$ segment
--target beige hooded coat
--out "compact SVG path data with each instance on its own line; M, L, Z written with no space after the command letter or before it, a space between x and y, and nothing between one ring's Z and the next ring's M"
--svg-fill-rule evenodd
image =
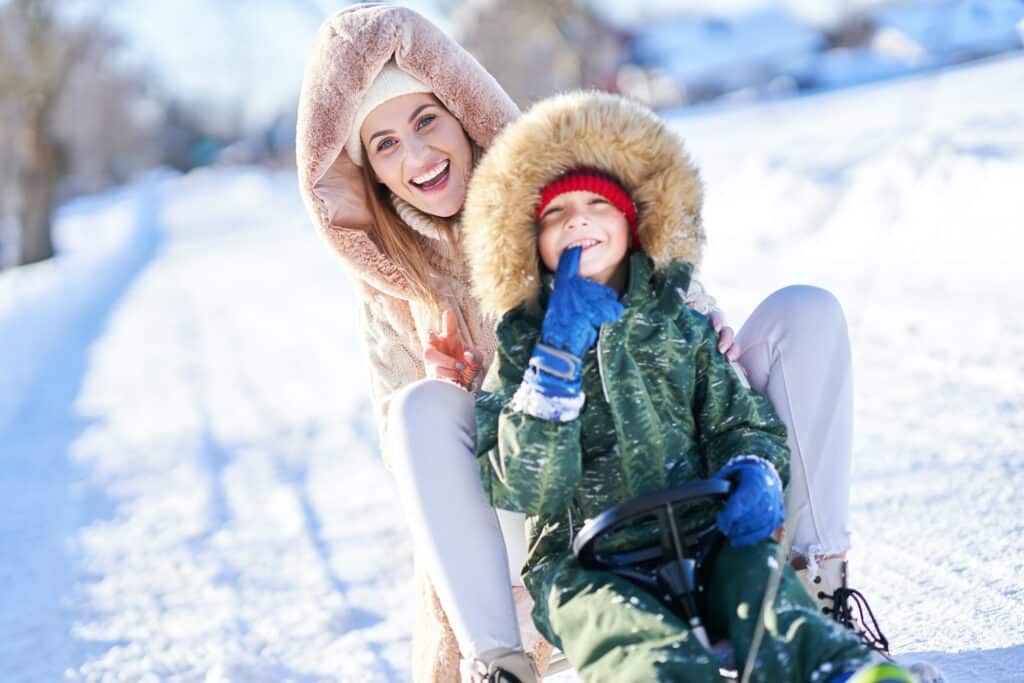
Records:
M354 116L369 85L389 59L427 85L463 126L470 139L486 150L497 133L520 113L508 95L470 54L419 14L400 6L363 4L340 11L321 25L306 68L299 104L296 148L300 192L316 229L347 266L361 294L362 326L370 366L371 394L383 444L389 399L397 389L426 376L421 354L428 331L440 327L431 312L411 292L402 270L382 252L366 231L373 225L362 174L344 151ZM472 293L463 253L448 254L437 236L435 219L402 202L395 206L406 225L420 234L422 243L440 276L438 298L458 315L462 337L483 356L485 372L495 352L494 319L485 317ZM418 605L413 640L413 680L449 683L458 680L459 647L431 584L417 563ZM543 641L524 643L539 664L545 665L551 648ZM529 610L517 603L517 611L524 616ZM456 225L456 244L461 239ZM386 464L390 454L382 453Z
M364 93L382 67L393 58L398 66L428 85L443 104L459 119L470 138L484 149L498 131L520 112L493 78L468 53L427 20L409 9L386 5L360 5L343 10L326 21L318 33L306 69L299 105L297 136L297 162L300 191L315 227L348 267L362 297L362 328L369 357L372 399L381 435L385 434L388 401L396 390L426 376L421 354L428 331L440 327L428 307L417 301L398 266L383 253L365 231L372 222L362 175L343 149ZM457 313L464 340L483 355L485 369L494 352L493 321L485 321L470 290L467 267L459 254L447 254L437 236L432 218L405 204L396 207L405 223L418 232L440 276L440 299ZM458 681L459 647L430 582L417 565L418 607L413 642L413 672L415 681L449 682Z

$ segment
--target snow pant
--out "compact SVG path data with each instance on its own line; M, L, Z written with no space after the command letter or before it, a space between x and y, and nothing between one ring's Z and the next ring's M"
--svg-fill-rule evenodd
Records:
M684 621L650 594L629 581L610 572L583 569L573 556L565 556L543 574L538 587L529 575L526 584L536 591L535 621L543 634L564 651L583 682L642 681L684 681L697 683L721 681L718 661L703 648ZM875 657L851 631L822 614L800 585L791 567L784 563L778 594L764 616L765 629L755 657L752 680L773 683L827 681L833 674L860 666ZM712 564L706 584L707 606L702 616L712 638L727 638L733 646L737 666L741 671L748 655L773 566L778 567L777 543L767 540L740 549L725 543Z
M422 562L435 587L464 656L472 656L497 646L518 647L520 640L512 605L510 584L522 584L519 574L526 557L523 515L491 508L483 492L474 455L475 426L473 398L460 388L439 380L421 380L403 388L391 398L385 446L388 450L401 504ZM786 492L788 538L795 553L809 557L840 552L850 547L847 524L852 412L852 387L849 342L844 315L835 297L823 289L794 285L775 292L759 305L737 335L742 354L739 360L753 388L768 396L787 428L792 457L790 482Z

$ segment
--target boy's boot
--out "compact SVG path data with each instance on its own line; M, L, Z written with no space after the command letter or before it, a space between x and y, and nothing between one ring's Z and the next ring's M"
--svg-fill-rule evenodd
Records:
M847 671L828 679L828 683L918 683L916 679L906 670L894 664L887 662L870 664L853 671Z
M521 650L504 647L499 647L483 653L472 659L465 659L461 662L460 669L463 683L538 683L538 677L528 656Z
M917 662L909 667L909 671L913 674L916 683L945 683L944 675L934 666L926 662Z

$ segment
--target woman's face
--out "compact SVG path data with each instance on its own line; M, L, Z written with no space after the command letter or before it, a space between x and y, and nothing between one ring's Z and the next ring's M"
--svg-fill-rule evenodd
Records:
M472 160L470 142L460 122L442 106L433 94L413 93L394 98L379 105L366 117L360 130L360 136L369 162L376 177L396 195L426 213L441 217L451 217L461 209L465 198Z

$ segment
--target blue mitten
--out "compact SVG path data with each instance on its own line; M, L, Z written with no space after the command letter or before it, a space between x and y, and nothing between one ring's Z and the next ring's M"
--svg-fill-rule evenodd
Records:
M615 290L590 280L577 276L583 247L575 247L563 251L554 278L553 288L541 329L541 343L581 358L595 342L601 324L618 320L623 312L623 306L618 300L618 294Z
M734 487L717 519L717 526L735 547L748 546L770 536L784 521L783 494L781 480L773 465L763 458L751 455L733 457L713 478L730 480L734 483Z
M514 399L517 408L536 417L563 422L577 418L582 405L582 356L594 345L601 324L618 320L624 311L616 290L578 276L582 247L574 247L563 252L560 257L541 330L541 338L533 352L521 386Z

